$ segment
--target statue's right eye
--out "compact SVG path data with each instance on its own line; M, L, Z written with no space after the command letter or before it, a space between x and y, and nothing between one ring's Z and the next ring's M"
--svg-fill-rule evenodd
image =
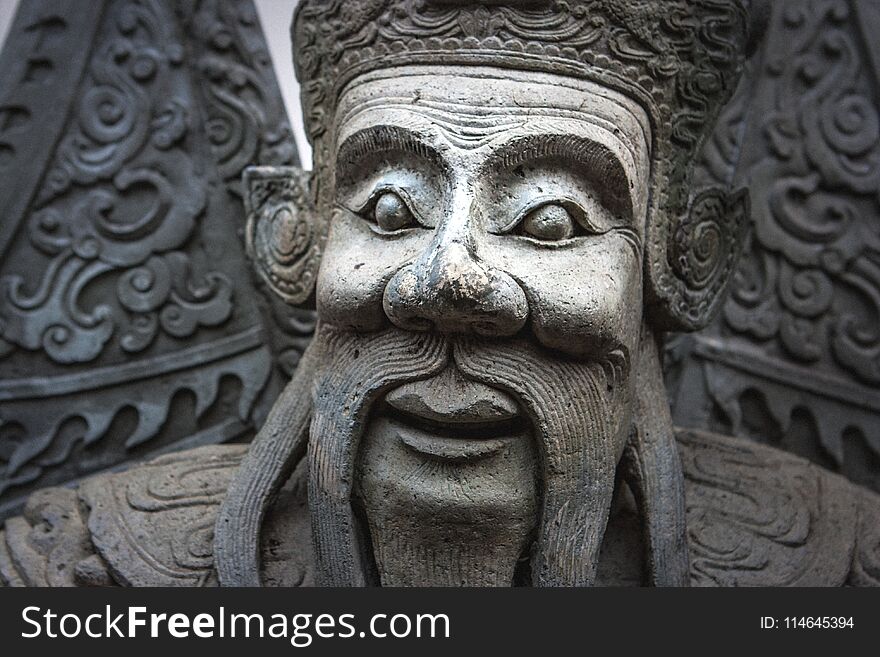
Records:
M572 237L575 233L578 225L567 209L560 204L548 203L528 213L521 224L521 229L523 234L542 241L561 241Z
M404 200L396 192L386 191L378 196L373 207L372 218L381 229L390 232L413 226L416 224L412 213Z

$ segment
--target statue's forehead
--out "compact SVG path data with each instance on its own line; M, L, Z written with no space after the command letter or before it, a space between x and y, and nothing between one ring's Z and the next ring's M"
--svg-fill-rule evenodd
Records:
M347 137L362 129L381 124L399 125L424 134L439 133L456 145L474 147L488 143L511 131L578 133L605 143L616 151L622 147L627 153L621 158L635 164L647 158L650 142L650 124L646 113L638 103L614 90L589 81L553 74L522 72L475 66L411 66L385 70L363 75L349 83L340 95L335 118L336 144L342 144Z

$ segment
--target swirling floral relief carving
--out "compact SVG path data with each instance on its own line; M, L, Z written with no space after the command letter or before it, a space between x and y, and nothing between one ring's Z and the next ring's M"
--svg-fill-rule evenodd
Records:
M109 306L102 304L86 312L78 304L79 294L87 284L111 268L104 263L84 261L71 253L64 253L55 258L50 264L34 293L28 294L23 276L12 275L0 278L0 301L3 318L1 323L4 338L10 342L31 350L42 349L53 361L67 363L93 359L99 354L113 331L112 311Z
M847 367L861 379L873 382L880 381L880 267L876 262L866 259L857 263L852 272L845 275L843 280L860 293L861 303L841 312L834 332L831 337L831 346L837 361Z
M292 135L256 15L250 2L210 2L192 3L181 1L176 4L190 35L194 64L200 73L198 80L207 115L206 128L212 149L227 190L248 204L248 190L242 188L242 172L247 165L278 166L297 164L297 158ZM262 279L255 276L253 280L260 291L272 327L269 336L276 362L283 376L290 377L313 333L315 321L314 312L285 304L267 288ZM347 10L357 13L364 10L368 3L346 3Z
M714 189L702 192L694 199L691 210L685 219L680 222L673 237L674 246L671 252L674 257L673 266L681 278L695 291L703 290L712 285L720 277L726 278L727 271L732 267L738 256L746 223L748 209L747 196L743 193L731 196Z
M193 65L200 74L199 80L207 114L205 127L220 175L229 190L240 196L241 173L246 166L253 164L292 164L296 159L294 144L280 94L275 83L272 64L260 31L257 16L251 3L239 2L207 2L192 4L181 2L178 7L193 37L194 59Z
M880 14L873 4L840 0L780 0L772 3L766 42L747 65L747 76L734 102L724 111L717 131L704 147L697 181L714 186L727 180L748 186L752 201L751 230L720 318L704 333L670 346L668 383L675 399L673 414L678 424L744 436L783 446L869 486L878 487L876 459L880 457L877 429L880 411L880 222L880 48L876 40Z
M218 272L212 272L206 275L203 281L191 280L191 266L187 256L179 252L172 252L164 256L153 256L144 265L127 270L117 281L117 296L122 306L133 313L127 329L121 337L120 344L126 352L135 353L144 349L152 343L160 328L170 335L181 338L192 335L199 326L215 326L225 322L232 310L232 283L226 276Z
M838 0L781 3L775 15L777 33L786 35L769 44L762 74L774 88L772 110L759 120L766 154L749 171L749 184L753 200L754 234L748 255L737 276L724 315L728 327L760 341L775 340L788 356L801 363L826 362L845 376L867 384L880 384L880 333L875 329L880 315L880 278L877 274L880 255L880 230L864 217L880 215L880 116L877 101L877 80L858 38L858 30L850 3Z
M777 261L765 253L755 253L748 244L731 287L730 295L735 301L726 303L723 312L726 323L736 331L749 334L760 340L771 339L779 330L778 301L772 289L776 281Z
M841 585L847 576L848 560L829 565L826 554L849 551L855 540L854 519L857 512L855 504L844 501L848 494L846 487L822 471L781 452L757 446L743 447L743 442L695 431L681 431L677 435L686 485L689 525L689 547L693 581L696 585L746 586L766 585L781 586L800 586L810 584Z
M114 175L110 185L96 186L84 194L76 194L34 213L28 226L31 240L35 247L50 255L70 250L83 259L98 259L110 265L124 267L141 263L153 253L179 247L193 230L198 215L204 207L204 191L197 186L198 179L191 162L182 159L178 171L171 173L166 165L123 169Z
M166 105L169 91L168 69L178 68L183 60L183 47L174 37L173 26L161 4L155 0L117 4L113 8L113 35L101 43L93 56L89 69L90 85L79 98L76 119L76 128L68 133L62 141L55 162L48 173L41 195L43 199L63 193L72 183L88 184L108 178L141 149L145 140L154 132L160 144L170 144L168 136L182 137L184 133L182 116L177 119L175 128L168 130L168 116L174 117L174 108L181 109L183 105L173 101ZM143 112L145 106L155 107L153 112Z
M284 377L273 376L275 339L283 335L283 349L275 349L289 375L312 334L311 315L279 314L280 331L268 330L260 299L243 294L256 288L247 276L236 226L245 220L241 200L226 193L240 191L240 170L250 164L284 164L295 159L295 150L263 36L251 0L98 0L53 6L72 30L54 41L53 62L80 58L76 75L58 96L60 118L51 127L51 139L44 139L40 181L23 171L18 181L29 184L26 207L0 230L0 285L0 518L27 492L160 450L246 438L261 421ZM34 41L30 27L9 37L19 46ZM58 80L47 80L38 102L56 91ZM11 89L3 78L3 96L19 100L21 89ZM22 11L37 14L52 2L41 0ZM24 115L17 111L4 125L17 126Z
M206 177L184 140L195 118L181 45L166 6L157 0L117 1L109 6L104 37L96 47L70 123L60 143L26 226L32 247L50 259L42 280L37 285L14 274L0 278L0 312L3 339L11 344L42 352L58 363L88 362L99 356L114 334L124 352L137 352L149 347L159 330L179 339L191 335L201 326L216 326L231 316L231 283L220 272L189 274L183 246L191 236L206 206ZM83 308L82 293L94 280L115 278L116 303Z
M320 254L323 246L316 227L317 216L310 190L310 174L294 167L252 167L245 172L247 220L246 235L247 252L263 281L281 298L293 305L304 303L312 292L317 275Z

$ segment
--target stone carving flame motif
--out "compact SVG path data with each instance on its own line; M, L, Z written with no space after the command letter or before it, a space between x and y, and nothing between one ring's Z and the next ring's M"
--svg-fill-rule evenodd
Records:
M90 64L88 86L77 102L75 127L63 138L26 226L32 246L51 258L43 278L32 293L21 276L13 274L2 278L3 339L27 349L41 349L58 363L87 362L98 356L120 322L119 342L124 350L136 353L151 344L159 327L180 338L191 334L200 324L217 325L231 312L229 279L219 273L209 274L203 284L172 290L169 267L187 267L187 255L177 252L170 261L153 256L180 247L190 235L205 204L204 181L196 172L190 157L175 145L185 137L191 117L186 116L187 99L175 70L179 69L184 50L170 35L171 25L156 5L127 5L115 15L115 35L103 43ZM121 323L108 305L101 303L86 311L80 297L91 282L112 272L119 274L118 301L130 314Z
M787 93L762 123L768 156L748 172L756 202L754 247L734 286L723 316L731 328L762 340L776 338L785 352L800 362L809 363L829 357L864 384L880 385L880 298L876 297L880 284L880 237L874 225L858 218L879 214L877 191L880 184L880 119L875 101L876 91L854 35L846 30L851 17L847 2L789 4L781 20L796 37L793 58L772 52L766 66L770 77Z
M794 441L794 449L867 484L879 488L880 440L876 430L880 404L880 239L876 217L880 216L880 116L878 112L880 57L872 32L880 25L880 12L874 3L835 0L773 2L773 17L765 49L755 57L738 101L732 103L705 154L704 170L714 182L737 168L736 179L749 187L752 199L752 232L721 317L705 336L696 338L698 359L707 364L708 395L725 413L729 426L716 428ZM676 419L692 426L712 425L690 398L680 400ZM757 392L770 417L751 414L742 400ZM806 414L814 428L793 428L793 414ZM745 133L743 151L733 148L734 136ZM859 454L847 453L863 440L869 451Z
M73 18L81 10L72 3L39 3L21 9L21 32L12 31L14 61L22 60L25 41L40 25L53 27L31 45L31 61L45 61L46 81L56 85L65 48L85 49L81 82L72 78L68 113L57 124L56 145L40 174L20 175L21 185L34 187L28 206L5 215L0 247L8 256L0 275L0 441L0 500L22 485L34 486L52 468L69 468L77 444L109 450L72 467L79 473L110 465L155 437L171 418L173 397L182 389L192 392L197 421L223 396L221 378L234 376L241 385L231 414L202 436L177 436L205 443L231 439L247 430L254 406L273 369L256 301L242 298L241 291L250 286L234 223L242 220L240 171L249 164L290 164L297 157L253 4L244 0L192 3L167 0L108 0L91 6L94 37ZM9 68L1 91L20 105L28 101L34 75L29 68L18 78ZM308 317L285 327L278 340L300 353L312 328ZM126 407L137 411L136 423L118 439L106 438ZM22 116L35 117L51 102L37 94ZM236 255L219 262L211 256L224 246ZM16 186L15 176L7 176L2 194ZM99 395L100 403L83 402L88 391ZM60 52L57 63L43 56L54 49ZM35 121L21 129L36 131Z

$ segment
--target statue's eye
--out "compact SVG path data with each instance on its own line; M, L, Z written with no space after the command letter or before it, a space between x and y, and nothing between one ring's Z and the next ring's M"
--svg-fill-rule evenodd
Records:
M522 234L544 241L561 241L574 236L578 224L569 211L560 204L548 203L533 210L526 215L521 224L521 230Z
M411 226L415 225L415 220L410 210L404 200L396 193L390 191L382 192L377 199L373 211L373 217L377 225L382 229L386 231L394 231Z

